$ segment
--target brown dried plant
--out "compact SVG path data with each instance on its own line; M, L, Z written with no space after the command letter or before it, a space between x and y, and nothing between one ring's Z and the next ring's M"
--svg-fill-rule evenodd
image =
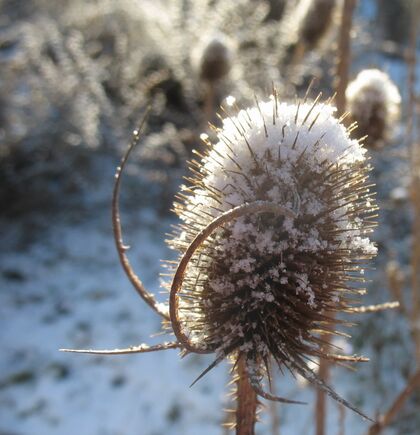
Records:
M374 229L376 205L367 183L370 166L366 161L364 148L335 117L331 99L320 104L320 94L312 103L306 98L296 104L280 103L275 89L267 102L256 101L255 107L224 118L222 129L216 129L218 142L213 144L203 135L209 151L189 163L192 175L177 197L175 211L183 223L176 229L169 243L179 254L179 262L171 262L173 278L168 284L169 306L157 302L132 269L123 242L118 200L122 173L130 153L140 138L144 118L117 170L112 202L114 237L122 266L137 292L162 319L166 329L170 326L176 337L175 341L152 346L143 345L113 350L62 350L83 353L104 354L142 353L179 348L182 355L215 353L214 362L198 377L194 383L224 359L232 360L237 388L236 426L238 434L253 434L259 397L282 403L303 403L274 395L263 388L264 378L270 383L274 367L301 375L340 403L366 418L364 414L340 396L307 365L316 358L341 364L368 360L364 357L337 354L334 346L321 338L327 335L347 335L336 328L351 324L336 317L341 313L357 313L382 309L390 306L358 307L354 305L365 291L359 284L365 282L360 272L377 250L366 236ZM221 108L226 116L229 109Z

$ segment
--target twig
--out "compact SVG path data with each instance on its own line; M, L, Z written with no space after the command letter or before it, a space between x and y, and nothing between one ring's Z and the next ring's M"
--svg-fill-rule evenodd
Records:
M366 313L383 311L385 310L399 308L400 304L397 300L393 302L389 302L381 304L358 307L352 308L351 311L353 313Z
M380 434L383 429L391 423L413 391L420 385L420 370L417 371L407 382L406 386L400 393L392 404L389 408L388 411L379 418L378 421L369 428L368 435L376 435Z
M336 89L336 103L339 117L346 111L346 90L349 76L350 58L350 34L352 25L353 13L357 0L344 0L342 11L341 22L340 37L338 45L338 53L339 57L337 67L336 75L337 79ZM316 395L315 415L316 435L324 435L326 423L326 394L319 388ZM324 359L320 359L318 375L324 381L328 380L329 374L329 368L330 362ZM326 337L322 337L324 340Z
M106 355L116 355L138 353L146 353L164 350L181 348L181 346L179 343L173 342L150 346L143 344L136 346L130 346L129 348L117 349L62 349L58 349L62 352L79 353L87 354Z
M342 10L341 25L338 49L338 61L336 73L336 103L338 111L338 116L340 116L345 112L346 106L346 98L345 93L348 82L348 73L350 62L350 37L353 13L357 0L344 0ZM316 425L316 435L324 435L326 423L326 394L320 389L317 390L315 415ZM329 376L329 361L321 358L320 362L318 375L322 380L327 381Z
M345 435L345 423L346 409L344 405L342 404L338 404L339 418L338 425L339 423L339 430L338 435Z
M339 116L345 112L346 106L346 100L345 93L348 82L349 68L351 59L350 52L352 19L357 0L344 0L342 11L342 18L339 39L338 51L339 55L336 73L337 82L336 89L337 94L336 99L336 103Z
M269 411L271 419L271 431L272 435L280 435L280 419L278 411L278 403L274 402L275 401L270 401L269 404ZM276 395L276 390L274 380L272 382L271 389L271 393L275 395Z
M420 368L420 324L419 320L420 316L420 148L420 144L416 137L416 97L415 93L416 71L416 53L417 31L417 21L416 10L413 10L411 24L409 53L407 57L408 73L408 81L407 85L409 94L408 111L407 140L411 141L411 175L412 179L411 192L412 202L414 210L414 217L412 227L412 254L411 258L412 274L411 280L412 302L411 317L410 315L411 330L415 346L416 359L417 367ZM413 9L416 7L413 2Z

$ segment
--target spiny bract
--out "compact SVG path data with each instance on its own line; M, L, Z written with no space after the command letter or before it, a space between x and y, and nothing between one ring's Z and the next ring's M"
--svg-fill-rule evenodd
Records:
M328 103L320 104L317 99L312 103L304 101L297 104L279 103L275 94L266 102L256 102L256 107L239 111L236 116L224 118L222 129L217 129L218 141L214 145L203 135L208 148L201 161L192 161L190 184L183 187L174 208L182 221L169 243L182 257L198 234L223 213L245 204L273 204L283 207L286 212L264 210L235 217L218 226L194 252L189 261L179 290L176 316L184 342L188 340L188 348L203 352L216 352L215 364L227 356L245 355L251 382L261 392L260 381L269 370L272 360L281 369L286 368L301 375L327 391L331 396L358 412L321 381L307 363L313 356L334 360L355 360L351 357L332 354L319 334L335 332L338 312L351 312L352 304L363 291L359 286L363 279L363 263L376 255L376 248L366 235L373 230L376 207L367 182L369 168L362 145L349 137L349 132L335 116L336 109ZM263 397L282 400L264 393Z

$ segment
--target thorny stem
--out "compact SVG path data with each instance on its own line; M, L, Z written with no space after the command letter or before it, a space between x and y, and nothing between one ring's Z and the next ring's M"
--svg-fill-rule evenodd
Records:
M341 25L339 38L338 53L338 61L336 73L337 80L336 91L336 102L338 113L339 117L345 112L346 106L346 98L345 93L348 82L350 59L350 42L353 12L356 6L357 0L344 0L342 11ZM316 435L324 435L326 424L326 395L320 388L317 391L315 414L316 412ZM327 381L329 376L329 364L328 360L320 359L319 372L319 376L323 381Z
M237 398L236 421L236 435L255 435L255 430L256 417L258 402L257 395L250 383L246 365L245 355L240 354L238 358L237 369Z

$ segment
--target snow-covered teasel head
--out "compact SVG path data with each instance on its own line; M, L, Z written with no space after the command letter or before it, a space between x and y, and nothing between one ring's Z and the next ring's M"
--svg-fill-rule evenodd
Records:
M353 121L357 121L358 127L357 131L360 136L367 135L366 144L373 147L378 147L384 144L390 137L392 132L395 128L399 118L400 110L401 97L398 89L387 74L377 69L367 69L360 72L354 80L349 85L346 91L346 95L348 104L347 108L350 113Z
M262 381L272 367L285 368L321 388L333 398L364 417L368 418L340 396L318 376L308 362L320 359L342 362L368 361L362 357L336 354L332 344L322 339L324 333L341 336L336 324L349 325L338 318L340 313L363 313L398 307L398 302L357 308L352 305L364 291L358 283L364 283L362 266L377 253L368 236L373 229L376 207L367 181L369 168L363 146L350 136L330 102L319 103L320 95L312 102L302 101L296 104L279 103L275 89L274 96L246 110L237 109L233 96L226 99L227 106L236 108L238 114L224 118L221 128L215 128L219 139L213 144L205 133L201 136L209 148L199 161L190 161L192 175L177 197L175 209L182 222L168 242L180 254L179 262L168 262L174 273L169 288L169 306L158 302L135 273L126 254L127 248L123 241L119 205L121 176L131 151L138 142L147 114L143 119L117 169L112 200L112 215L114 238L122 267L139 295L163 320L166 326L171 325L177 340L152 346L143 345L111 350L61 349L72 352L107 355L152 352L180 348L182 353L215 353L215 360L197 379L199 379L226 357L236 364L239 378L257 395L266 399L286 403L298 403L264 391Z
M363 282L363 263L375 256L376 248L368 236L375 225L373 219L376 207L367 182L369 168L365 150L359 141L350 138L349 133L336 116L336 109L328 101L324 103L303 101L297 104L280 103L275 94L266 101L256 102L256 106L224 119L222 127L217 129L218 141L213 144L203 135L209 150L199 160L190 162L193 175L182 189L175 209L182 222L168 244L179 251L181 259L171 286L170 314L174 331L179 341L190 351L217 353L216 363L227 356L244 355L247 361L251 381L255 386L268 370L271 358L281 369L285 367L323 388L336 399L355 409L321 381L306 363L309 358L319 357L334 360L352 360L352 356L334 355L320 340L320 333L332 333L339 322L336 313L353 311L349 302L364 290L354 287L354 282Z

